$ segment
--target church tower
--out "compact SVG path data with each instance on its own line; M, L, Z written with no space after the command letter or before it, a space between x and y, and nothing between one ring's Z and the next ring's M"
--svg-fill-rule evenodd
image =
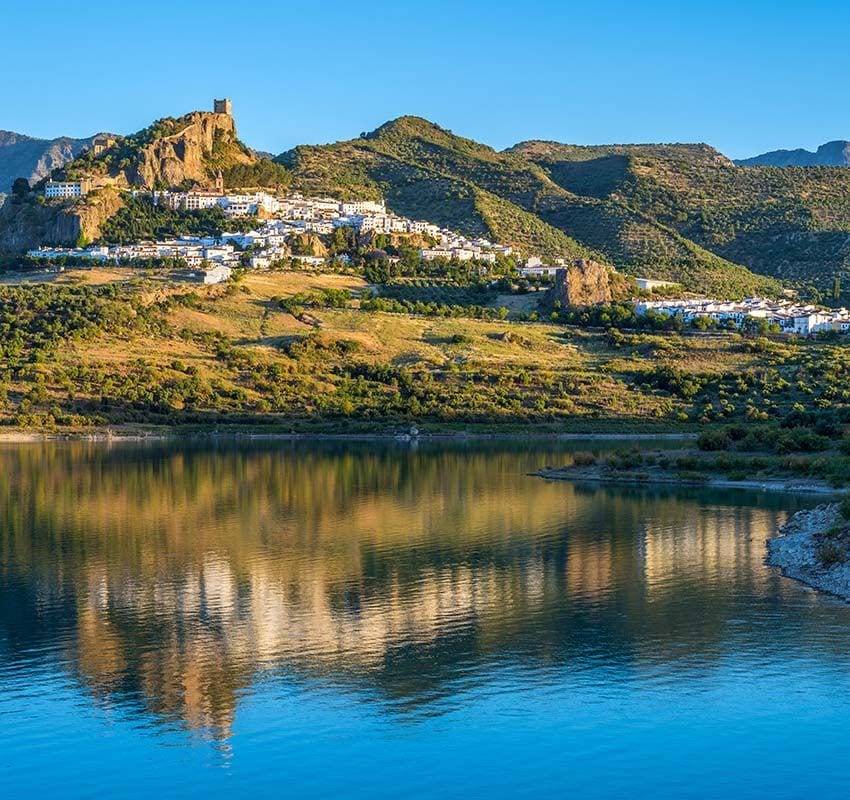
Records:
M222 172L220 168L219 168L216 175L215 184L215 188L218 193L222 195L224 194L224 181Z

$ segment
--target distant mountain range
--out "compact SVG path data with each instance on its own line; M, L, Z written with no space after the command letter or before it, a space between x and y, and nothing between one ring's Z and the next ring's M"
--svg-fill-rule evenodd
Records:
M19 177L27 178L32 184L47 176L52 170L62 167L90 146L97 134L87 138L78 139L66 137L60 137L53 139L40 139L9 131L0 131L0 193L8 193L14 180Z
M773 166L782 167L797 166L801 167L822 166L850 166L850 141L842 140L836 140L820 145L815 152L802 149L770 151L750 158L737 160L733 163L739 166Z

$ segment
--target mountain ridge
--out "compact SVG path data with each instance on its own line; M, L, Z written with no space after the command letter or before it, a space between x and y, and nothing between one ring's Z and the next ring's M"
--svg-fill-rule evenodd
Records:
M326 145L296 147L275 159L292 171L293 188L315 194L383 196L391 209L407 216L422 217L470 233L491 236L526 254L538 251L546 257L595 257L633 274L676 280L695 290L735 293L777 290L775 284L701 247L639 209L631 208L614 190L627 175L622 168L639 154L679 152L681 158L732 166L731 162L708 145L603 146L593 149L570 146L570 157L586 164L605 158L622 174L595 192L565 181L563 165L555 169L545 158L531 158L529 148L538 154L569 146L538 142L497 151L418 117L407 116L392 120L358 138ZM493 198L498 198L499 216L492 216Z
M850 141L844 140L834 140L820 145L815 152L802 148L769 151L746 159L739 159L733 162L738 166L772 166L783 167L798 166L802 167L821 166L850 166Z
M89 213L91 200L46 206L53 218L32 202L0 213L0 247L17 251L42 243L68 244L73 230L86 239L96 236L103 219L121 209L121 190L136 186L147 189L210 186L217 170L223 170L226 186L288 186L305 194L368 199L384 198L391 211L511 245L519 254L601 260L633 275L673 280L694 291L730 295L779 291L775 279L827 289L850 270L850 173L842 167L741 167L706 143L668 143L577 145L530 139L500 151L417 116L401 116L355 138L322 145L299 145L267 161L240 141L231 115L196 111L179 118L164 117L136 134L120 138L104 153L85 152L53 171L56 177L91 179L96 194L113 191L116 197L100 203L91 223L71 224L55 215Z

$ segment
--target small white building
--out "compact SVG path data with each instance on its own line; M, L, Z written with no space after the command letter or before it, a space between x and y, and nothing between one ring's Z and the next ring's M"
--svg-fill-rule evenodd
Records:
M45 186L45 197L49 199L67 199L81 197L88 193L90 186L89 181L48 181Z
M386 205L382 202L361 200L339 203L339 211L344 215L349 216L371 214L386 214Z
M420 249L420 257L425 261L432 261L436 259L445 259L450 260L452 257L452 250L447 248L432 248L428 249Z
M201 270L192 274L193 279L206 285L211 285L220 283L226 281L232 277L232 269L228 266L219 264L207 269Z
M564 267L552 266L539 264L535 266L528 266L519 268L518 272L521 277L549 277L554 278L559 268L560 270Z
M635 278L638 289L645 290L652 290L675 285L674 282L655 279Z

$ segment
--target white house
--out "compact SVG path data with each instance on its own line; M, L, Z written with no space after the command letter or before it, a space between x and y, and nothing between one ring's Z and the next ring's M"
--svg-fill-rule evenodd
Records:
M382 202L366 201L362 200L358 201L344 202L339 204L339 211L344 215L350 216L354 215L375 214L386 214L386 205Z
M219 264L211 268L193 274L192 277L199 282L209 285L220 283L229 279L232 275L232 270L228 266Z
M536 265L538 266L523 267L518 270L521 277L550 277L554 278L558 269L563 269L562 267L543 265Z
M48 181L45 186L45 197L49 199L66 199L80 197L88 193L90 186L89 181L80 181L76 182L70 181Z

